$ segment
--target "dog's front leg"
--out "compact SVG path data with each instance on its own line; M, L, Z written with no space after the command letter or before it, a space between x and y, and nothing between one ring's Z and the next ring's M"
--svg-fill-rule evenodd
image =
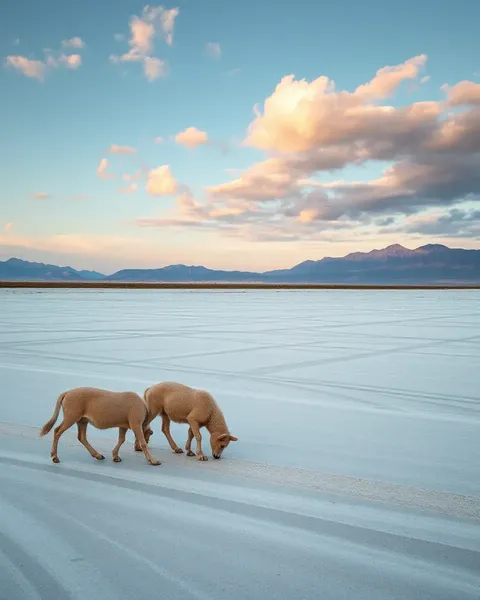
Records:
M200 433L199 424L192 418L187 418L189 424L197 443L196 452L197 460L202 461L207 461L208 459L203 453L201 445L202 438Z

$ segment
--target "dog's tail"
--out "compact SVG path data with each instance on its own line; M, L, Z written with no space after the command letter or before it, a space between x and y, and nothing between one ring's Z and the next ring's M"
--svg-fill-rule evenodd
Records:
M56 403L54 412L52 416L48 422L43 426L40 433L40 437L42 437L50 432L50 431L57 420L59 415L60 409L67 392L63 392L58 398Z
M146 404L148 405L148 397L147 395L149 391L152 388L150 387L146 389L143 394L143 398Z

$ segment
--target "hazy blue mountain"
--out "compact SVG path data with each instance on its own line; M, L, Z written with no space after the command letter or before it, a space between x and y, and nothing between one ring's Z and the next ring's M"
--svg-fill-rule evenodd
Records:
M411 250L396 244L386 248L365 253L355 252L341 258L324 258L317 261L307 260L289 269L276 270L263 273L209 269L201 266L173 265L156 269L125 269L108 276L92 271L78 271L69 267L61 267L12 259L0 263L0 280L64 280L68 281L101 280L116 282L213 282L217 283L234 282L356 284L452 284L457 283L480 284L480 250L451 249L442 245L427 245Z
M4 262L0 261L0 280L7 281L21 280L24 281L74 281L97 280L103 279L106 275L92 271L83 270L79 271L67 266L63 267L41 263L31 262L15 258L12 258Z

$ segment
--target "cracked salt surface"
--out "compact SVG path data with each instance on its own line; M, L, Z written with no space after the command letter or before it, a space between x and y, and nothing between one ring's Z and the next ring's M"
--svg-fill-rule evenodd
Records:
M239 294L217 292L84 290L0 290L0 568L1 598L127 598L145 594L167 598L254 598L480 598L480 515L479 438L480 294L476 291L325 291L271 292L257 290ZM239 443L231 444L222 460L203 464L171 453L157 423L151 443L163 466L151 467L132 447L130 434L119 465L108 460L117 432L88 429L89 439L108 459L97 463L76 440L74 428L60 439L58 466L49 462L50 437L38 440L38 428L50 417L58 393L77 384L138 391L166 378L209 389L216 396ZM172 435L181 446L186 442L186 427L172 424Z

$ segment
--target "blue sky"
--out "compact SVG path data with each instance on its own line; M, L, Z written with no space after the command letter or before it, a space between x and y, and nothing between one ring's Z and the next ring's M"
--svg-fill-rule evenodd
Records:
M402 2L387 7L384 2L317 3L301 0L296 3L200 0L146 6L142 2L105 0L80 2L6 0L0 8L0 33L2 105L0 116L3 187L0 197L0 254L110 271L129 266L159 266L178 262L226 268L265 269L290 266L301 260L370 249L396 242L412 247L433 241L467 247L479 247L478 195L480 186L473 167L480 151L479 135L480 45L478 41L479 2ZM378 69L398 66L399 78L392 86L385 76L372 92L351 104L341 95L373 80ZM290 84L272 110L263 107L283 77L290 75L307 86L298 94ZM335 82L335 89L325 93L311 84L322 75ZM189 128L195 128L191 147L173 137ZM432 183L441 180L452 155L456 166L440 188ZM112 178L98 177L100 160L106 159ZM340 157L332 169L317 158L321 154ZM111 145L132 148L132 154L111 153ZM158 63L150 80L144 69L149 60ZM421 117L406 115L405 108L419 105ZM391 114L385 122L378 106L391 107ZM412 180L411 173L420 167L423 173ZM339 93L338 102L325 96ZM353 119L349 132L341 129ZM256 120L254 105L262 112Z

